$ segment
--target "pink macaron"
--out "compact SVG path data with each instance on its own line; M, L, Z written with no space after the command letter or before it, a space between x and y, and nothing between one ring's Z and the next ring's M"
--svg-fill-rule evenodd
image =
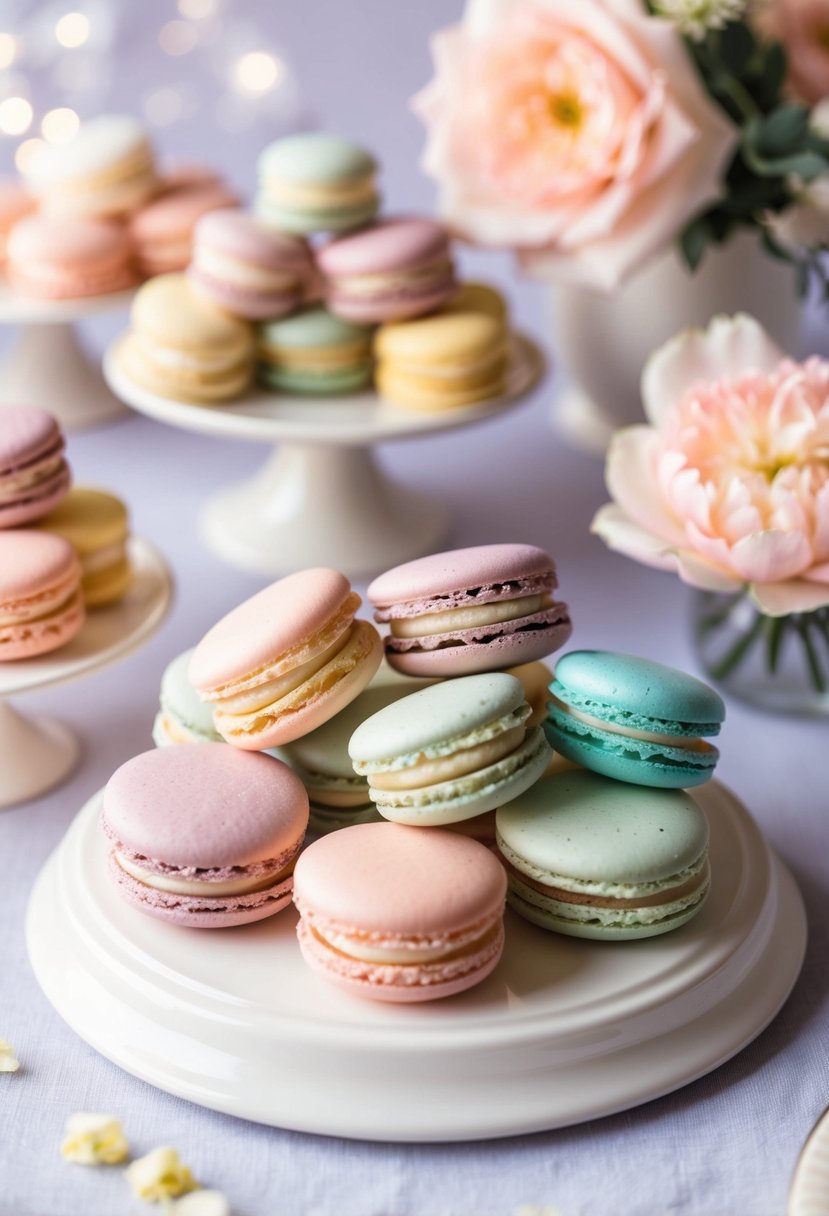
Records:
M512 543L485 545L430 555L398 566L377 577L368 587L368 598L375 607L375 620L389 625L390 633L384 640L388 663L408 675L445 677L499 670L543 658L565 644L572 631L567 605L554 599L557 582L555 564L549 554L534 545Z
M427 218L404 217L385 219L368 228L333 240L318 251L317 264L326 281L326 302L331 311L347 320L362 323L377 323L414 317L433 311L448 301L457 290L448 235L441 225Z
M451 832L386 823L370 823L345 828L311 844L298 861L295 873L294 899L301 915L297 933L304 958L312 969L355 995L390 1002L417 1002L451 996L476 985L492 972L501 957L504 942L503 917L507 883L503 868L490 851L476 841Z
M101 824L110 841L109 872L122 896L141 911L180 925L198 928L222 928L256 921L274 914L290 902L293 885L293 869L308 823L308 798L301 781L286 765L274 758L241 752L223 743L187 743L139 754L118 768L105 787Z
M85 613L81 587L81 567L73 547L67 539L50 533L20 529L0 532L0 661L28 659L62 647L77 634L84 622Z
M25 218L12 229L7 246L7 273L12 286L22 295L58 299L103 295L133 287L137 281L132 244L123 225L115 220L92 219L56 214L37 214Z
M191 261L193 229L202 216L219 209L237 207L240 200L237 195L216 176L208 176L206 171L191 170L189 176L186 169L166 182L162 193L133 214L129 220L129 232L135 248L138 267L144 277L183 271Z
M194 231L192 259L187 276L194 290L218 306L238 316L252 320L281 316L293 311L301 304L312 274L313 265L308 246L303 239L278 232L241 210L226 210L210 213L199 220Z
M71 478L69 467L64 457L64 437L58 422L45 410L31 406L0 406L0 528L14 527L39 519L58 505L70 488Z

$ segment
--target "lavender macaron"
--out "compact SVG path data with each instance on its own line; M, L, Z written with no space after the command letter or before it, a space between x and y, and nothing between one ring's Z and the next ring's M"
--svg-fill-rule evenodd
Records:
M503 669L541 659L565 644L572 631L567 605L555 599L557 583L555 564L549 554L534 545L512 543L484 545L426 556L396 567L379 576L369 585L367 595L375 609L375 620L389 625L390 632L384 640L387 662L398 671L413 676L450 677Z
M10 405L0 408L0 528L15 527L38 519L56 507L68 492L71 480L70 471L64 456L64 437L58 422L46 411L35 406Z
M269 756L244 752L223 743L194 743L148 751L131 758L112 775L105 789L101 823L110 843L109 872L122 896L141 911L182 926L217 929L265 919L288 904L292 898L294 864L303 841L308 819L308 798L300 779L284 764Z

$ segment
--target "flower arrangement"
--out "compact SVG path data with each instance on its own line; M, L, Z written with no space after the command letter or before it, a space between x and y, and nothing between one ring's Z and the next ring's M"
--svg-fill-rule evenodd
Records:
M823 66L829 94L828 22L824 0L764 0L759 14L744 0L489 0L468 0L462 23L437 33L434 40L435 78L413 101L429 132L423 165L440 184L440 209L452 229L474 243L513 249L525 273L611 291L651 256L677 239L689 266L696 269L710 245L722 243L738 228L755 230L768 253L793 263L801 292L816 278L829 291L820 252L829 245L829 128L824 110L814 104ZM806 10L821 9L823 26L808 22ZM812 36L812 57L806 62L801 47ZM786 55L785 40L798 52L797 59Z

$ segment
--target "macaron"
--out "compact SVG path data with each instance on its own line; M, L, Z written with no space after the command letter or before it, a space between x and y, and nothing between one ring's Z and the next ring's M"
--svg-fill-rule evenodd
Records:
M189 678L202 699L214 705L214 727L226 741L246 750L262 750L290 742L314 729L346 707L367 685L382 660L382 644L376 630L369 622L353 619L361 601L343 574L329 568L313 568L292 574L257 593L221 619L198 643L189 666Z
M298 234L347 231L368 223L378 211L379 199L375 184L377 165L373 157L359 145L347 139L325 132L305 132L281 138L264 149L257 163L259 186L254 209L264 221L283 232Z
M27 164L24 174L27 184L38 200L42 210L66 216L105 217L125 216L159 190L153 150L145 130L136 119L125 115L108 115L83 122L74 137L65 144L43 144Z
M572 633L567 605L553 599L557 583L554 560L542 549L528 544L492 544L450 551L416 559L385 572L368 585L368 597L375 608L375 621L389 624L390 632L384 641L388 663L408 675L447 677L506 668L543 658L563 645Z
M225 209L208 213L199 220L194 229L192 259L187 272L190 284L198 294L234 315L253 320L282 316L296 309L302 301L313 270L311 255L305 240L274 231L255 217L240 210Z
M478 984L495 969L504 947L503 916L506 882L504 871L491 852L477 842L449 832L438 832L386 823L356 825L310 844L296 865L294 898L301 917L297 930L303 958L315 972L354 995L387 1002L416 1002L452 996Z
M547 665L539 661L535 661L506 669L507 673L519 679L524 690L525 698L530 706L532 712L528 721L530 725L539 725L545 722L547 714L548 687L553 677L551 670Z
M467 310L442 310L425 317L383 325L375 335L376 381L378 392L388 402L402 408L426 412L446 411L496 399L506 392L510 344L509 332L504 321L490 313Z
M526 726L531 712L518 679L496 671L433 684L382 709L360 724L347 745L355 771L367 777L370 796L385 819L414 826L442 826L483 814L515 798L543 775L551 756L542 728Z
M87 609L109 606L119 601L126 593L133 581L133 571L128 552L129 520L127 508L122 500L110 492L90 487L72 487L59 505L38 521L38 528L62 536L71 543L79 558L82 574L82 592Z
M35 210L36 202L30 193L17 178L0 178L0 263L5 262L7 240L12 229L17 222Z
M372 329L337 318L321 305L308 307L285 318L266 322L257 328L258 377L265 385L283 392L326 396L355 391L370 383L372 370Z
M189 679L188 670L193 651L191 647L174 658L165 669L162 675L160 690L160 707L154 721L152 735L154 743L159 747L189 743L222 742L221 737L213 726L213 710L211 705L202 702Z
M558 661L550 693L546 731L551 746L563 756L600 774L633 784L671 788L695 787L712 777L720 753L705 737L718 735L726 707L717 693L702 681L676 669L640 657L600 650L572 651Z
M252 379L254 346L252 330L248 323L220 310L196 294L183 274L158 275L137 290L132 307L130 332L119 342L116 357L123 372L138 385L161 396L195 404L208 405L233 399L247 387Z
M366 689L341 711L318 728L283 746L278 756L290 765L304 783L310 802L310 825L313 830L323 833L357 823L377 821L381 818L370 797L366 776L355 773L348 750L349 739L361 723L386 706L429 684L400 675L382 663Z
M686 923L701 909L709 889L708 843L709 831L705 815L689 794L678 790L639 789L581 770L544 778L529 791L496 812L497 843L508 870L509 885L508 902L521 916L544 928L571 936L604 940L629 940L662 934Z
M21 220L11 232L7 245L7 274L12 287L22 295L52 299L65 299L103 295L132 288L137 281L133 249L123 225L108 220L49 214L36 214Z
M201 217L218 209L237 207L240 201L236 193L218 177L189 177L185 175L164 180L161 194L146 203L129 217L128 229L134 248L139 271L145 277L185 270L191 260L193 228Z
M490 284L474 281L461 282L453 297L441 307L441 313L459 313L472 312L491 316L503 324L508 321L509 311L506 299L503 294Z
M337 238L320 248L317 254L317 264L326 281L326 301L331 311L347 320L359 323L378 323L420 316L436 309L451 298L457 288L448 234L440 224L423 217L386 218L356 233Z
M69 542L58 536L32 530L20 529L0 532L0 661L25 659L49 652L63 646L77 634L84 622L84 606L80 587L81 571L75 552Z
M178 925L196 928L222 928L258 921L289 905L293 887L293 868L305 834L309 807L303 785L287 766L271 758L243 753L220 742L155 749L135 756L116 771L105 786L101 825L110 842L108 871L120 894L138 910Z
M9 528L37 520L57 505L69 490L71 479L70 470L64 456L65 442L62 430L54 417L40 407L11 405L0 407L0 528Z

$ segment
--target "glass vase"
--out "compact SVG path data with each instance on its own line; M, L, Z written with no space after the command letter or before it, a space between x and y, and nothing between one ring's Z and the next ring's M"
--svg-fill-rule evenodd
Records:
M697 655L708 676L724 693L761 709L777 713L819 715L829 714L829 607L773 618L760 612L747 593L732 595L698 591L693 600L693 634Z

